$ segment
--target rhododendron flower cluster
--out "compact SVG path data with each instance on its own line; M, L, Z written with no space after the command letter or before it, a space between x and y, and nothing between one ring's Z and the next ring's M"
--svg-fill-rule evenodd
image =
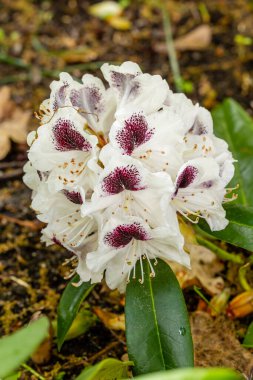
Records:
M181 214L188 220L196 224L200 218L205 219L212 230L223 230L228 223L222 203L232 197L226 198L226 187L234 173L234 161L225 141L214 136L212 118L207 110L191 102L185 95L172 93L166 81L159 76L143 73L136 63L126 62L119 66L104 64L101 69L108 86L106 87L100 79L89 74L84 75L80 84L67 73L61 73L59 81L52 81L50 98L44 101L40 108L41 125L36 132L31 132L28 137L29 151L29 161L25 167L24 181L32 190L32 208L38 213L38 219L46 223L42 239L48 244L58 243L73 253L78 260L76 270L82 281L99 282L104 276L109 288L124 290L127 282L136 276L136 263L140 259L141 275L140 282L144 282L143 259L149 262L151 276L155 276L156 259L171 260L190 267L190 258L183 248L184 240L179 228L177 215Z

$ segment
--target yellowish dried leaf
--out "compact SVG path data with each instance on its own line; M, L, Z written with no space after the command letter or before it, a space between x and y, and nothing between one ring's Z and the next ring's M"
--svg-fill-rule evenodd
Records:
M114 1L102 1L89 7L89 12L91 15L101 19L105 19L112 16L119 16L122 12L122 8L120 4Z
M93 310L94 312L97 316L108 329L116 330L120 330L125 331L125 315L123 314L116 314L108 311L99 307L94 307Z
M223 263L217 259L217 256L213 252L206 248L198 245L192 244L186 244L185 249L190 253L191 261L191 268L190 270L176 263L170 263L171 266L177 277L182 288L184 288L195 285L199 285L206 290L207 293L211 295L219 294L224 287L224 282L222 277L216 275L224 268Z
M108 17L107 21L111 27L112 26L115 29L124 31L126 30L130 30L132 26L132 24L127 18L118 16L114 16L109 18Z
M238 295L232 299L232 300L229 304L227 311L228 315L234 318L241 318L252 313L253 313L253 289L244 292Z

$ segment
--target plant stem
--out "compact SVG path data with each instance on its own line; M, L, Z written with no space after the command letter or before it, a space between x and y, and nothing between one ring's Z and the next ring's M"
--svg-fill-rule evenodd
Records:
M197 235L196 237L197 241L199 244L204 246L214 252L219 258L224 260L233 262L238 264L242 264L245 262L244 261L241 256L237 255L238 254L229 253L219 247L213 243L205 239L204 237L200 236Z
M247 271L250 266L250 263L248 263L244 265L239 269L239 280L242 287L245 291L247 291L252 290L252 289L247 280L246 275Z
M179 64L177 58L174 42L173 40L171 24L169 14L164 4L162 2L161 7L161 8L163 19L163 24L166 42L167 50L173 77L174 79L176 90L178 92L182 92L183 88L182 87L182 78L180 72Z
M38 378L40 380L46 380L45 378L32 368L26 364L22 364L21 366L28 371Z

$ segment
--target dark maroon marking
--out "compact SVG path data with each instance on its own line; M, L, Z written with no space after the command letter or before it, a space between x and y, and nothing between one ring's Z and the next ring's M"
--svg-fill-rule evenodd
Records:
M140 186L141 178L140 174L137 168L133 165L129 165L125 167L116 167L113 172L112 172L102 180L102 187L103 191L109 195L117 194L125 190L125 189L133 191L143 190L146 187Z
M48 179L50 172L46 171L45 172L37 170L37 171L40 181L41 181L45 180L44 181Z
M88 141L77 131L74 129L74 125L71 121L64 119L58 119L53 129L53 133L55 146L57 150L62 151L78 150L85 151L90 151L92 147Z
M117 142L127 155L131 155L133 153L134 149L145 143L150 140L150 139L154 133L154 129L149 129L148 124L144 116L140 114L133 114L129 119L124 121L124 127L117 133L116 138Z
M42 172L38 170L37 169L37 173L39 177L40 181L44 180L43 179L43 172Z
M213 186L213 182L214 181L211 180L203 182L200 186L204 188L209 188Z
M70 95L70 99L73 106L81 109L85 112L95 113L94 114L102 112L104 108L102 102L102 96L101 92L99 88L95 86L91 86L93 87L84 87L79 90L72 90Z
M83 204L83 200L81 194L79 192L63 190L64 195L68 198L67 199L76 204Z
M66 91L69 86L69 84L65 82L64 85L59 88L60 89L56 91L53 103L53 110L55 111L60 107L64 106L65 104L66 95Z
M57 236L53 236L51 240L52 240L52 242L62 247L62 243L55 237Z
M149 240L150 238L145 230L139 223L135 222L136 223L128 224L123 224L116 227L113 231L106 234L104 238L104 243L114 248L122 248L124 247L131 242L132 239L140 240L142 241Z
M193 125L189 131L189 133L193 134L194 135L202 135L207 134L207 130L205 126L198 118L197 116Z
M191 166L187 166L179 176L176 183L176 188L175 195L176 195L179 189L188 187L194 180L198 173L198 169L195 167Z

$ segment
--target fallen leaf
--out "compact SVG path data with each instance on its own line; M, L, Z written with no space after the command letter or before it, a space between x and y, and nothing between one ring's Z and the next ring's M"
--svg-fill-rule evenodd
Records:
M219 275L217 278L217 273L219 273L224 267L223 263L217 259L217 256L213 252L206 248L198 245L192 244L186 244L185 249L190 253L191 261L191 269L187 269L180 265L175 263L170 263L171 266L177 277L182 288L184 288L195 285L199 285L205 289L208 294L213 295L220 293L224 287L224 283L223 279Z
M112 16L114 17L109 17L107 20L108 24L114 28L114 29L119 30L125 31L126 30L130 30L132 26L131 22L127 19L124 17L116 16Z
M230 317L235 318L241 318L252 313L253 313L253 290L249 290L240 294L233 298L229 304L227 309L227 313Z
M122 12L122 8L120 4L114 1L102 1L89 7L89 12L91 15L101 19L105 19L112 16L119 16Z
M31 115L30 111L25 111L15 105L15 104L11 99L11 92L9 87L5 86L0 89L0 160L4 158L7 155L11 148L10 140L17 143L24 143L26 140L28 123Z
M185 35L180 37L175 40L175 48L180 51L184 51L191 50L193 51L198 50L203 50L207 49L210 43L211 43L212 35L211 27L208 25L201 25L196 28Z
M97 316L108 329L117 330L121 330L125 331L125 315L123 314L116 314L100 308L101 307L94 307L93 310L94 312Z

